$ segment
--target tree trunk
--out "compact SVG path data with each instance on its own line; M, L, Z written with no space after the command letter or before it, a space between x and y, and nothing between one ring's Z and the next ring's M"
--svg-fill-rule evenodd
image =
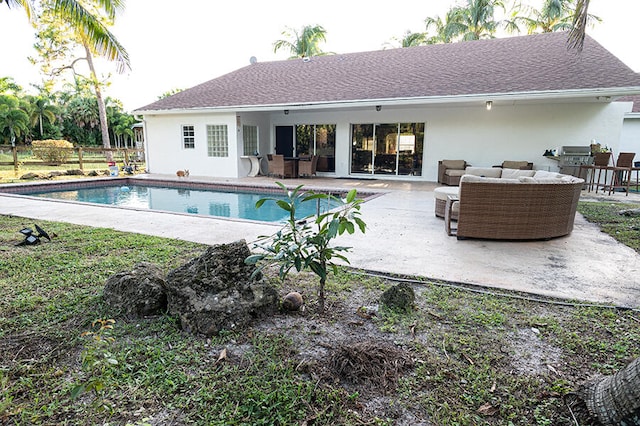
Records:
M623 369L614 374L586 384L579 389L578 394L584 401L590 414L598 419L601 424L605 426L640 426L640 358L637 358Z
M86 41L83 42L87 57L87 62L90 70L91 78L93 83L99 110L99 116L103 146L105 148L110 149L111 147L105 103L103 98L94 65L91 51ZM106 151L105 154L107 161L113 161L113 155L111 151Z

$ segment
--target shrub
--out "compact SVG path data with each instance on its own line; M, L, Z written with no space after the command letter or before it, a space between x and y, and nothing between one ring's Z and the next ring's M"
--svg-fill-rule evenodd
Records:
M255 246L262 252L246 257L245 264L260 264L254 272L254 276L267 266L275 264L280 265L279 276L283 280L293 267L298 271L309 269L319 277L320 281L318 289L318 311L323 313L325 301L325 289L328 267L337 272L337 265L332 260L337 259L350 263L344 253L349 251L351 247L337 246L329 246L333 239L345 233L353 234L357 226L363 234L366 228L365 222L359 218L362 199L356 198L356 190L352 189L347 194L343 204L340 208L317 215L314 220L312 215L302 219L296 218L296 208L300 203L316 200L332 200L340 202L334 195L301 191L303 184L290 191L280 182L275 182L287 195L287 199L263 198L256 202L256 208L260 208L266 201L272 200L282 209L289 212L289 218L282 229L271 236L261 236Z
M45 162L59 164L65 163L71 155L73 151L68 148L73 148L73 144L65 140L38 140L32 142L32 152L35 157Z

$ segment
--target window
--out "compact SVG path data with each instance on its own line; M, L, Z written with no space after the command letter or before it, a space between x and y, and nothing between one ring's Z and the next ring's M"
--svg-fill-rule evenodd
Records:
M193 125L182 125L182 131L183 149L195 149L195 133Z
M244 155L253 155L258 153L258 127L250 125L243 125L243 149Z
M361 173L383 175L405 175L422 176L422 163L425 123L383 123L381 124L352 124L351 165L351 173Z
M296 156L305 156L318 155L318 161L317 170L323 172L335 172L335 138L336 124L305 124L296 126Z
M207 149L209 157L228 157L228 140L227 125L207 125Z

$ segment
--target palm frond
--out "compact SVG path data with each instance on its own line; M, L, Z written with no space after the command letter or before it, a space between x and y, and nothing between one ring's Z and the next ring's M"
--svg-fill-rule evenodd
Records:
M0 4L4 1L4 3L6 3L8 8L17 7L24 9L26 13L29 20L30 21L33 14L33 6L30 0L4 0L0 0Z
M56 4L55 9L59 16L69 20L71 24L85 37L89 40L91 45L97 54L109 60L116 62L118 72L123 72L127 69L130 69L130 62L128 54L126 50L104 24L79 3L75 0L56 0ZM102 3L113 3L105 12L113 11L116 4L120 4L121 0L98 0Z

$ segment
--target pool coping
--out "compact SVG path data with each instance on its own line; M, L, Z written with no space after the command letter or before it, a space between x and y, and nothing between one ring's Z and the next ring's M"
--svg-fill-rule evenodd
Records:
M79 179L60 181L45 181L4 184L0 184L0 195L68 204L84 205L123 210L149 212L187 216L256 224L282 226L282 222L267 222L257 220L172 211L94 203L71 200L31 196L28 192L41 188L45 191L63 190L67 188L79 189L109 186L131 186L137 184L158 187L167 187L175 189L206 190L217 190L248 193L255 192L270 194L282 194L282 190L278 185L258 184L248 184L208 181L193 179L164 179L139 175L137 176L109 177ZM304 192L329 193L343 197L350 190L336 187L308 187ZM358 197L362 198L365 202L385 194L387 192L367 191L358 193ZM285 185L289 191L302 185Z

